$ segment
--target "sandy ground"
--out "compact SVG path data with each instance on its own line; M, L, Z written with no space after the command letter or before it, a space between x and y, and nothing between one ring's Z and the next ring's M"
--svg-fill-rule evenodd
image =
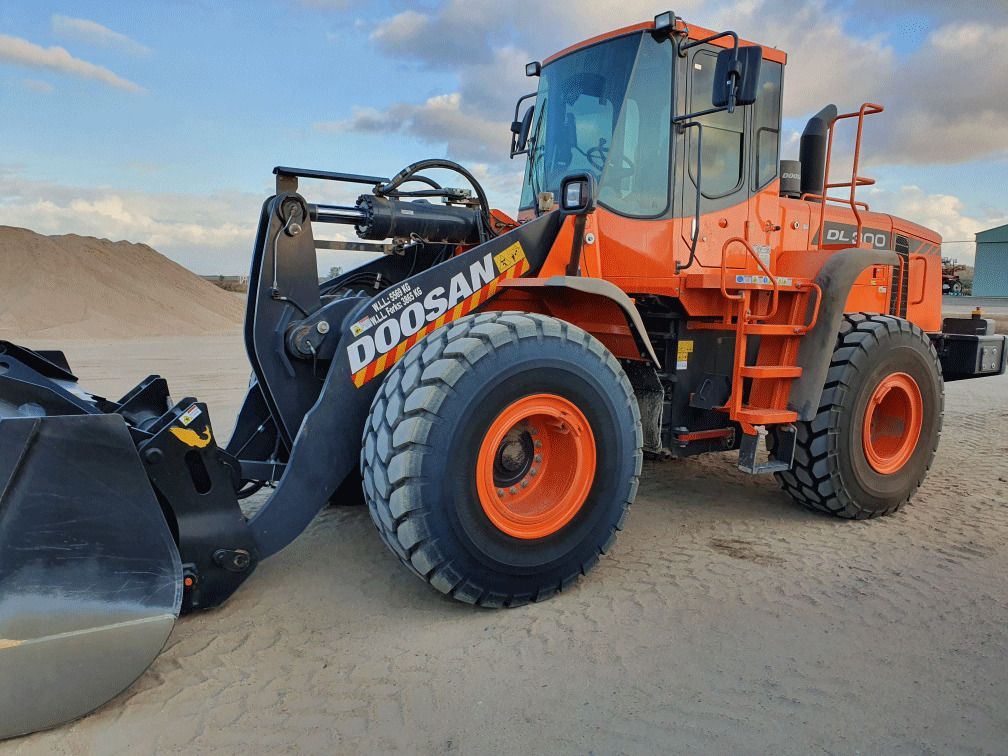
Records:
M405 571L382 545L364 509L330 508L290 548L264 563L224 608L179 620L164 653L133 687L89 717L68 726L0 745L3 753L298 752L540 753L755 752L1008 753L1008 377L948 384L944 435L932 473L910 507L880 522L848 523L817 516L792 505L771 480L739 474L730 455L645 466L640 492L616 547L589 577L547 603L511 610L479 610L444 599ZM176 389L209 400L221 432L233 419L248 375L236 336L65 344L84 385L116 397L149 372L162 372Z

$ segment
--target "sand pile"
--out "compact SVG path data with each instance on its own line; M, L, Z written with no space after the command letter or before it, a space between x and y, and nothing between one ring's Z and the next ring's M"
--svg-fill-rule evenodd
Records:
M211 284L145 245L72 235L44 236L23 228L0 226L0 338L17 341L27 338L122 338L168 335L184 335L229 331L241 324L244 309L242 299Z

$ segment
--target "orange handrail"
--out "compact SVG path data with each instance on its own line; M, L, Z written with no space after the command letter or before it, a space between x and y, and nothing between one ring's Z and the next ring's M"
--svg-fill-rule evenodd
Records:
M817 324L822 298L822 291L820 286L814 282L809 282L806 284L799 284L799 288L809 288L815 291L816 298L810 322L802 327L805 332L810 330Z
M809 195L821 200L819 230L819 249L823 249L825 238L825 206L828 201L839 202L850 206L855 217L857 228L857 247L862 247L863 222L859 207L869 210L867 203L856 201L857 186L870 186L876 183L874 179L859 175L864 117L884 112L884 107L874 103L864 103L858 111L839 115L830 126L825 169L823 191L821 195ZM851 179L845 182L829 182L836 122L843 120L857 117L858 121ZM850 194L848 200L828 196L829 189L850 188Z
M722 295L728 300L742 300L745 294L733 295L728 294L726 286L727 264L727 248L734 243L741 243L748 253L752 257L768 279L772 287L772 302L771 309L767 313L760 315L760 319L768 319L773 317L777 312L779 301L779 285L775 277L763 262L747 240L741 237L732 237L725 242L722 249L720 271L720 287Z
M800 199L805 200L809 199L822 200L823 194L805 193L801 195ZM832 202L842 204L849 204L848 200L836 197L825 196L825 200L828 202ZM866 211L870 211L870 207L868 203L857 199L855 203L858 207L863 207Z
M923 275L921 286L921 299L908 302L908 306L916 306L922 303L926 297L926 286L928 269L927 262L927 258L922 255L916 254L908 256L907 295L909 300L910 279L909 272L910 262L916 259L920 259L924 262Z

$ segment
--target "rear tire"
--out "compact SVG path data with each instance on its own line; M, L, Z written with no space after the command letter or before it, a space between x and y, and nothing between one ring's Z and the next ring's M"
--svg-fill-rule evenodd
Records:
M642 433L637 403L630 383L615 357L595 338L569 323L540 315L510 312L489 312L463 318L418 342L389 372L373 403L364 435L361 462L365 498L382 539L409 569L441 592L465 602L484 606L512 606L549 597L588 572L611 546L637 490L642 461Z
M845 314L816 417L810 422L798 422L794 462L791 470L775 475L790 496L808 508L848 519L865 519L895 512L912 497L929 471L939 440L943 416L943 384L938 356L927 335L911 322L887 315Z

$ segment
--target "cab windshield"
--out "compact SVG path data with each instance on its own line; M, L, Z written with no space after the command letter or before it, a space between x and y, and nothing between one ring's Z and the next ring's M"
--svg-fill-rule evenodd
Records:
M650 34L632 34L597 44L558 59L542 68L529 143L529 153L521 199L522 209L535 207L537 194L550 191L557 197L561 180L572 173L587 172L594 176L599 186L599 203L621 214L642 217L661 215L669 204L669 140L671 124L672 44L655 40Z

